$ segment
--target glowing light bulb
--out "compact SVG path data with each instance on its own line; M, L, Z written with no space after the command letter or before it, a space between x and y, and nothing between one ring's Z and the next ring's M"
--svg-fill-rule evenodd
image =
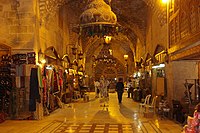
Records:
M168 3L170 1L168 0L162 0L162 3Z

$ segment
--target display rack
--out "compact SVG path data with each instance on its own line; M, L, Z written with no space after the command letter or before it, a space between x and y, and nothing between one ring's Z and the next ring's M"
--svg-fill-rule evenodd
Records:
M185 96L187 99L190 105L191 104L195 104L199 103L200 99L200 90L199 92L200 88L200 84L199 86L200 82L199 79L185 79L185 81L184 85L186 90L185 91Z
M0 68L0 110L1 116L0 120L3 121L5 120L7 116L11 116L12 111L11 108L11 96L12 90L15 86L15 79L14 77L15 75L13 66L11 64L11 57L8 55L3 55L1 59Z

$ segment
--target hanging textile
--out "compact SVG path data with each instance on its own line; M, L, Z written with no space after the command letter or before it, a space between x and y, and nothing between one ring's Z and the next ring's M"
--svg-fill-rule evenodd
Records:
M39 69L35 68L33 68L31 69L30 82L30 87L29 102L29 111L36 111L36 101L40 99L39 90L38 76L38 72L37 70Z
M43 89L43 103L47 103L47 81L45 76L44 75L42 80L44 88Z
M38 79L39 87L42 88L43 88L42 79L42 75L41 71L42 71L40 67L38 67Z
M58 92L59 91L58 84L58 75L55 69L54 70L54 87L53 92Z
M51 83L50 89L50 93L53 94L54 90L54 77L55 73L52 69L51 81L50 85Z
M50 93L52 93L52 79L53 75L52 77L53 73L53 70L47 70L46 68L45 74L46 72L46 76L47 90L47 94L46 92L47 96L47 109L49 106L50 101L49 103L50 97Z
M63 72L60 68L59 73L59 88L61 89L59 89L62 95L63 91Z

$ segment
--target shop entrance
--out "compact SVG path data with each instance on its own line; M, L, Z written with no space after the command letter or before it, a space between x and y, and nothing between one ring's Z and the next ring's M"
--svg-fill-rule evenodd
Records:
M12 81L11 79L12 79L10 75L10 68L11 68L10 64L10 60L11 48L9 46L2 44L0 44L0 76L0 110L0 123L3 122L10 113L11 112L10 108L11 108L10 98Z

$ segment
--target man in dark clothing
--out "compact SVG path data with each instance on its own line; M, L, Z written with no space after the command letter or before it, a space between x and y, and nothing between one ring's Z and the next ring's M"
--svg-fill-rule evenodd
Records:
M123 79L121 78L119 78L119 80L116 85L116 89L118 96L118 100L120 104L122 100L123 91L124 93L124 88Z

